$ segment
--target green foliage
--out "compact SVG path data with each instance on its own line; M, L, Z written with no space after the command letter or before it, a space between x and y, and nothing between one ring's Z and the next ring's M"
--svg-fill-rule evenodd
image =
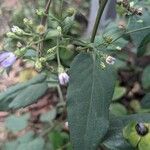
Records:
M147 90L150 89L150 66L147 66L144 70L142 76L142 84L145 90L146 88Z
M133 30L140 29L138 28L149 26L150 22L149 19L147 19L149 15L149 12L145 10L143 15L141 16L134 16L130 17L129 22L128 30L131 30L129 31ZM148 30L141 31L139 35L139 32L131 33L131 37L135 45L135 46L139 47L144 38L149 34L150 30L150 29L146 29Z
M48 112L45 113L40 116L40 121L45 122L52 122L55 118L57 113L55 108L54 108Z
M116 85L113 97L113 101L115 101L119 99L123 96L124 96L126 92L126 88L117 86Z
M150 44L150 34L148 34L143 40L138 48L138 53L137 54L138 56L149 55L150 54L149 50Z
M147 93L144 97L141 102L142 107L145 108L149 109L150 107L150 93Z
M68 114L69 126L71 133L71 139L75 150L90 150L95 149L106 133L108 129L109 125L108 112L109 107L112 97L113 93L113 89L115 85L115 76L113 68L109 66L104 70L99 66L99 62L93 54L88 54L82 53L77 56L71 66L70 73L71 77L68 92Z
M110 113L116 116L128 115L127 114L127 110L124 105L118 103L114 103L110 105Z
M28 118L29 120L30 115L27 114L27 115L20 116L18 117L14 115L7 117L6 121L5 119L5 124L7 129L13 132L17 132L22 130L27 127L28 123Z
M40 97L44 94L47 89L48 88L46 83L40 83L45 81L44 80L46 79L46 74L43 74L43 73L36 76L30 80L26 82L17 84L17 85L12 86L5 91L0 93L0 105L1 110L6 110L12 108L14 109L24 107L34 102Z
M27 106L33 104L31 103L35 103L38 99L39 98L46 92L47 88L48 88L47 83L43 82L44 83L35 84L28 87L18 94L9 105L9 108L15 109Z

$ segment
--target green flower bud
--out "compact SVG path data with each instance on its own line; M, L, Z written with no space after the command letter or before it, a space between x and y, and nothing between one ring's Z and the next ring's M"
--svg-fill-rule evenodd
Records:
M28 26L32 26L33 25L33 21L30 19L24 18L23 20L24 24Z
M19 57L23 56L26 52L27 50L25 47L24 48L18 49L15 51L15 55Z
M68 44L66 48L71 51L74 51L75 47L73 44L69 44L69 46Z
M70 17L74 15L75 11L75 9L73 8L68 8L67 13L68 16Z
M42 67L42 64L38 59L35 63L35 69L38 69L36 70L41 71Z
M57 28L57 32L58 30L60 37L62 33L62 29L59 25Z
M20 36L26 33L22 30L22 29L17 26L13 26L11 29L13 33L19 35Z
M15 39L18 39L19 38L16 34L12 32L8 32L7 34L6 32L7 37Z
M137 100L133 100L130 102L130 106L135 112L139 112L141 110L141 106L139 101Z
M48 53L52 54L57 52L56 51L57 46L51 48L46 52Z
M36 13L37 15L42 17L43 15L44 17L45 13L44 9L36 9Z
M42 62L46 62L47 59L43 57L42 57L38 59L40 60L38 61Z

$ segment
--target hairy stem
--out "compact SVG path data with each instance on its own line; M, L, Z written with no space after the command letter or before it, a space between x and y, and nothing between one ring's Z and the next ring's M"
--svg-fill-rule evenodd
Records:
M41 23L44 27L45 26L47 21L47 17L51 3L52 0L48 0L45 8L45 16L42 18Z
M146 27L141 28L129 31L124 34L129 34L137 32L148 29L150 29L150 26L146 26Z
M98 13L97 13L96 21L95 21L94 28L93 28L93 32L92 31L91 42L93 43L95 39L95 38L101 18L105 8L108 1L108 0L101 0L102 1L101 4L99 5ZM99 0L100 1L100 0ZM99 2L100 3L100 2Z
M150 29L150 26L146 26L146 27L141 28L129 31L124 33L115 39L113 40L111 44L121 38L122 36L127 35L133 33L142 31L148 29Z

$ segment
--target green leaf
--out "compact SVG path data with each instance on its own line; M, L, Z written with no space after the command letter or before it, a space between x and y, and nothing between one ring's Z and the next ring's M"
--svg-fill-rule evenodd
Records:
M59 34L58 30L54 29L56 30L49 30L45 38L46 40L54 38L59 36L60 32Z
M2 149L3 150L16 150L19 143L17 142L19 141L13 141L9 142L5 143L5 144Z
M54 131L49 134L49 138L53 146L53 149L56 150L63 146L63 139L60 133L61 132L55 131Z
M28 87L24 90L18 95L16 97L9 105L9 108L15 109L28 106L29 105L36 102L38 99L39 98L46 92L47 88L48 88L47 83L44 82L44 83L35 84Z
M124 95L126 92L126 88L117 86L116 85L113 97L113 101L117 100L124 96Z
M66 34L68 33L73 26L75 22L74 21L74 16L70 17L66 17L66 19L64 20L62 24L64 25L62 25L63 27L63 33Z
M109 66L104 70L100 68L99 61L93 56L91 54L81 53L76 57L71 66L70 73L70 79L67 97L68 108L68 116L69 126L71 134L71 140L73 144L75 150L91 150L95 149L101 140L108 130L109 122L108 118L109 114L109 107L112 97L114 89L115 83L115 72L111 66Z
M20 116L18 117L14 115L7 117L5 121L5 125L9 130L13 132L17 132L22 130L26 128L28 124L29 115L27 113L26 115Z
M19 90L21 90L32 84L39 83L45 80L46 78L46 74L42 73L36 76L30 80L26 82L15 85L8 88L5 92L1 92L0 95L0 101L4 100L6 98L12 94L18 91Z
M57 112L55 108L54 108L48 112L45 113L40 116L40 121L45 122L50 122L54 119L55 119Z
M128 28L130 31L145 27L149 26L150 24L150 20L148 19L149 17L149 12L146 12L146 10L142 16L135 16L135 15L131 17L130 18L130 22ZM148 30L143 30L139 32L135 32L131 34L131 37L135 45L135 46L139 47L139 46L145 37L150 33L150 29L146 29Z
M33 140L34 136L34 133L35 132L31 131L22 136L17 139L18 142L21 143L27 143Z
M110 113L116 116L128 115L127 114L127 110L123 105L118 103L113 103L115 104L111 104L110 107Z
M146 67L143 72L142 77L142 84L145 90L146 89L150 89L150 65Z
M143 40L138 48L138 51L137 55L140 56L141 56L145 55L147 51L149 51L149 47L148 46L150 43L150 34L148 34ZM147 53L149 54L149 52Z
M43 138L39 137L27 143L23 143L18 146L17 150L44 150L44 145L45 143Z
M144 97L141 102L141 106L144 108L145 108L149 109L150 107L150 93L147 93Z
M25 150L44 150L44 143L45 143L43 138L39 137L35 139L29 143L28 144L27 149Z

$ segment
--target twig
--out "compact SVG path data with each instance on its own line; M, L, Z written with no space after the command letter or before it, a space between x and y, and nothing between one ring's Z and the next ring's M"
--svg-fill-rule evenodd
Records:
M42 18L41 21L41 25L45 26L47 21L47 17L51 3L52 0L48 0L47 5L46 3L45 14Z
M99 4L99 9L98 9L97 17L96 17L96 20L94 25L93 32L92 32L91 41L92 43L94 42L96 34L97 33L98 27L104 10L105 9L106 5L107 4L108 0L104 0L101 2L101 4ZM100 1L100 0L99 0ZM100 2L99 2L100 3ZM101 6L100 6L101 5Z

